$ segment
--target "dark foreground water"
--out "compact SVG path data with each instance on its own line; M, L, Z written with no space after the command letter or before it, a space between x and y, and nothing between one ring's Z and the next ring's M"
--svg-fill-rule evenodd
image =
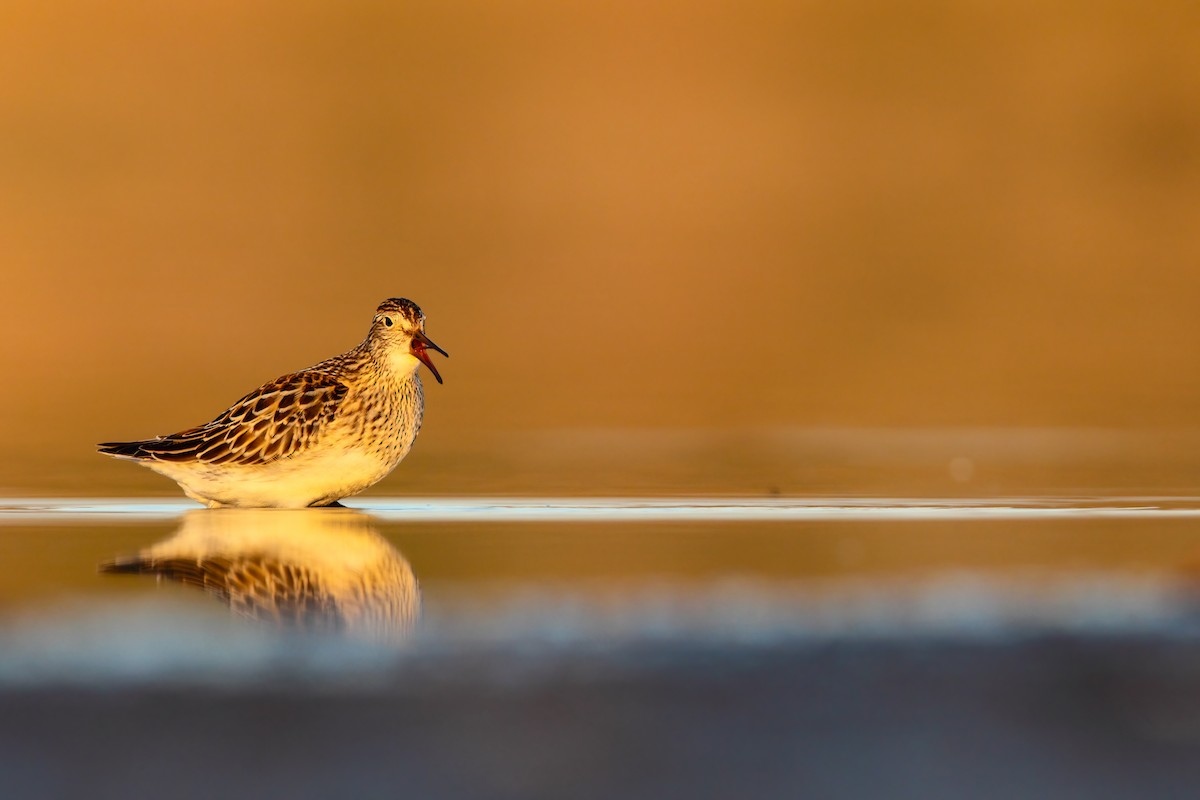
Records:
M0 796L262 795L304 797L1188 797L1200 774L1200 609L1193 576L1200 559L1200 498L1179 496L973 498L877 498L359 499L346 511L205 511L183 501L108 498L0 500Z

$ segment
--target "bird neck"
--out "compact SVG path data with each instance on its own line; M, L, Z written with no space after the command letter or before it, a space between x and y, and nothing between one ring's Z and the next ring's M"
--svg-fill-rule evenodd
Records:
M390 346L385 343L368 338L362 345L367 354L380 370L397 383L406 383L412 381L419 381L418 370L420 366L420 361L406 349L402 349Z

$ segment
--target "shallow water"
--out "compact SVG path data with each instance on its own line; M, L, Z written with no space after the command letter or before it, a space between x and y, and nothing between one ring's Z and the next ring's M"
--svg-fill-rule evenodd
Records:
M668 797L794 796L835 797L1061 797L1063 785L1086 797L1188 796L1200 763L1200 503L1196 438L1048 432L929 435L819 432L724 444L703 436L560 438L414 454L376 493L349 499L347 509L213 511L197 508L157 475L101 460L69 466L9 461L0 508L0 796L141 796L171 784L182 797L208 794L213 774L258 796L389 796L398 784L423 797Z
M0 586L0 677L16 681L131 676L144 680L226 680L258 674L270 655L288 652L292 670L319 662L322 681L452 647L617 647L645 641L781 643L820 637L1020 636L1036 630L1187 635L1193 627L1192 575L1200 560L1200 497L1145 497L877 498L363 498L346 510L266 511L202 510L183 500L129 498L10 498L0 502L0 554L8 576ZM165 565L136 574L101 574L100 564L154 552ZM297 598L279 587L297 575L319 589ZM252 562L258 582L229 577L228 565ZM226 570L216 579L193 575L199 563ZM390 578L372 578L377 564L386 564ZM295 657L297 645L316 662Z

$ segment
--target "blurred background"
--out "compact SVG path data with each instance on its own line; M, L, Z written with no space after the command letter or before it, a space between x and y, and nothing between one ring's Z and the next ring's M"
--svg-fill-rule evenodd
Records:
M429 335L450 353L444 386L428 385L426 427L412 457L380 491L719 490L787 492L842 485L795 464L888 467L883 450L927 447L933 484L977 481L988 453L1016 446L1029 466L1069 449L1075 462L1122 468L1136 450L1145 466L1169 452L1187 469L1170 480L1200 479L1195 428L1200 401L1200 7L1188 2L663 2L659 3L289 2L270 0L160 5L118 0L47 3L13 0L0 6L0 335L6 390L0 393L0 488L9 491L177 493L171 482L91 454L93 442L163 434L208 420L251 387L354 346L382 298L406 295L426 309Z

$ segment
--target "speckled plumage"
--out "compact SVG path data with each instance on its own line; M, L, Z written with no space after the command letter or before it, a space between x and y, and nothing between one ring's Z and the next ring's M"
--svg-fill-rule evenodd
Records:
M364 490L390 473L408 453L423 421L423 388L417 369L424 362L441 382L426 349L446 354L424 335L425 316L417 305L406 299L389 299L379 306L366 339L353 349L300 372L285 375L249 393L209 423L149 440L102 443L99 452L139 462L177 481L187 495L211 507L298 507L327 505Z

